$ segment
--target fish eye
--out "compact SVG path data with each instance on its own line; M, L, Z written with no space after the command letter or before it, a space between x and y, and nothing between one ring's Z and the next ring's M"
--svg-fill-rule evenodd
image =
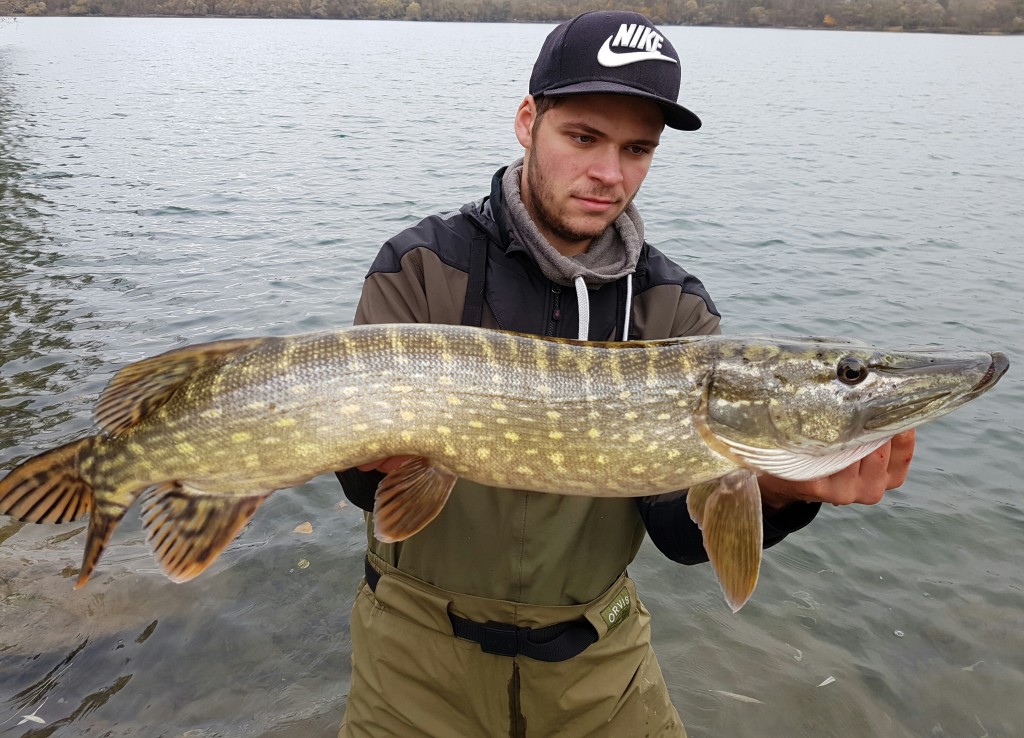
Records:
M860 383L867 378L869 371L867 364L859 358L847 356L839 360L836 372L838 380L845 384L850 385L855 385Z

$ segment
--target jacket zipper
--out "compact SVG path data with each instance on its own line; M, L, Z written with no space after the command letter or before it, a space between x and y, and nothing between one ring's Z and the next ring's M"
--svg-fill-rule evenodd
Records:
M551 291L553 296L552 301L552 309L549 317L548 328L546 335L551 336L557 336L558 323L562 318L560 305L561 301L561 287L556 284L552 284Z

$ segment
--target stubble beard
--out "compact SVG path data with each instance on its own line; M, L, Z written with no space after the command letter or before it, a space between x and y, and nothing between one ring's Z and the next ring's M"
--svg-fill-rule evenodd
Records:
M527 166L527 175L529 186L527 193L537 226L543 232L549 233L562 240L570 242L589 241L601 235L611 223L588 229L574 227L563 217L547 205L555 199L554 189L542 174L535 151L532 151Z

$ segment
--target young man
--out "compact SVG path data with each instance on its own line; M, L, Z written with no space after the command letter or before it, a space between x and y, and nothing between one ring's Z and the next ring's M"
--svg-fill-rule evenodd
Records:
M369 519L366 577L352 610L353 673L341 736L685 736L650 644L649 616L626 572L646 532L665 555L684 564L706 561L700 533L688 516L684 496L671 501L573 497L485 487L459 480L443 512L423 530L400 544L377 542ZM593 340L654 339L719 332L719 314L701 283L644 241L644 225L633 203L664 129L697 130L700 118L676 102L680 80L679 58L669 41L642 14L589 12L557 27L543 45L514 125L525 156L493 176L490 195L455 212L429 217L383 245L365 282L355 323L419 322L458 323ZM910 433L874 455L828 479L799 484L762 476L766 547L811 521L821 503L878 502L885 490L902 484L914 446ZM370 511L377 482L404 459L394 458L338 473L349 499Z

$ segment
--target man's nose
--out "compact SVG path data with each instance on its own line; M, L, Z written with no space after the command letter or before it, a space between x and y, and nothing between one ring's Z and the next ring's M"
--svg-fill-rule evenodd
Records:
M618 147L603 147L596 155L590 166L590 176L606 186L614 186L622 183L623 179L621 164Z

